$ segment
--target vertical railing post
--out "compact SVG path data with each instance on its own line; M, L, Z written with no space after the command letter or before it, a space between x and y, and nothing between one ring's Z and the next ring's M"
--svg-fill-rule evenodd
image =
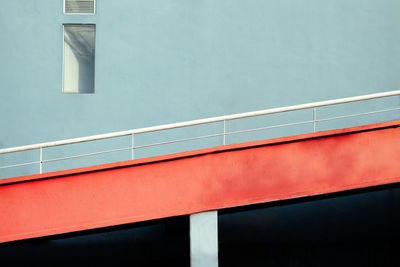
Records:
M134 157L134 134L131 134L131 158L133 161Z
M313 132L316 132L316 109L314 106L313 111Z
M43 173L43 149L44 148L40 147L40 159L39 164L40 170L40 174Z
M226 145L226 120L223 120L223 145Z

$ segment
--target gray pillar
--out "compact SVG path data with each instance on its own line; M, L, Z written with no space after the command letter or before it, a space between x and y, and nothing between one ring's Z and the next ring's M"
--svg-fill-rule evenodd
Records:
M218 220L217 211L209 211L190 215L190 247L191 267L218 267Z

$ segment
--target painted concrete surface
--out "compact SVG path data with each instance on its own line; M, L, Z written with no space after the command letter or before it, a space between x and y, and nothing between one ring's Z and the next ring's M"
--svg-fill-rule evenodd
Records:
M244 1L240 0L165 1L145 0L96 1L96 15L66 15L62 13L62 1L47 0L37 1L3 0L0 11L1 54L0 71L0 120L2 124L0 135L0 147L9 147L156 125L248 111L393 90L399 88L400 55L399 50L400 34L398 13L400 2L396 0L375 1L371 0ZM69 23L96 24L96 41L95 94L62 94L62 25Z
M190 215L190 241L191 267L218 267L218 211L209 211L207 212L198 213Z
M397 166L400 155L400 134L399 121L386 123L241 144L225 146L146 159L142 159L87 168L2 180L0 188L0 210L3 215L0 220L0 238L1 242L75 231L194 213L231 207L329 193L398 182L400 178Z

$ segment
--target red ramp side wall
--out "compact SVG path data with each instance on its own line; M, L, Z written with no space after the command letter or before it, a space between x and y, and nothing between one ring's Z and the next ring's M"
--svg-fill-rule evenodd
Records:
M0 242L4 242L128 223L231 207L335 192L366 187L400 182L400 121L391 122L262 141L212 148L164 156L37 175L0 180Z

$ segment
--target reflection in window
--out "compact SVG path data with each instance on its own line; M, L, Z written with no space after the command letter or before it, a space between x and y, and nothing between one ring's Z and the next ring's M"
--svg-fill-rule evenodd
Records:
M95 25L64 25L64 41L63 64L63 93L94 93L95 46Z

